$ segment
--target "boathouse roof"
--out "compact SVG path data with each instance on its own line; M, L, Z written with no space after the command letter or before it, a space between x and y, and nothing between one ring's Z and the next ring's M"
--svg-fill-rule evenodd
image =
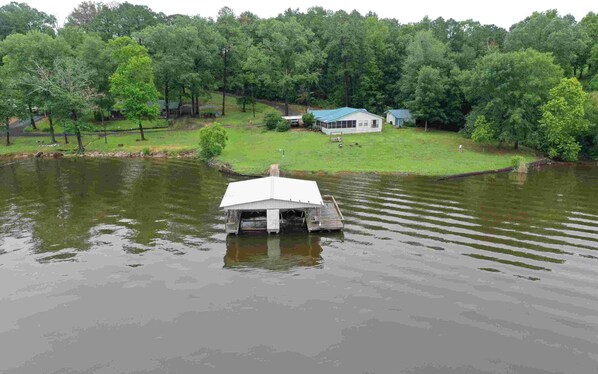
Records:
M230 183L221 202L220 207L226 210L257 210L280 209L301 209L319 207L324 205L319 189L315 181L311 181L296 179L271 176L263 178Z

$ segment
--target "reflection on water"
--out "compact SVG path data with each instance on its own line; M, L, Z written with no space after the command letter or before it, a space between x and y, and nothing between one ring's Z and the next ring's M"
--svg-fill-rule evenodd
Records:
M31 160L0 166L0 342L12 342L0 351L0 372L220 372L408 372L412 373L511 372L597 372L598 300L598 165L554 166L523 175L506 174L440 181L432 178L379 175L342 175L308 176L317 181L323 194L334 194L346 218L343 234L244 235L227 237L224 233L223 215L218 205L228 183L239 178L223 175L193 160Z
M322 256L321 258L322 249L319 235L299 233L284 235L276 235L276 236L260 234L238 236L234 235L228 236L226 242L227 248L224 263L224 268L258 268L272 270L288 270L295 267L321 267ZM342 234L330 234L335 237L342 237Z

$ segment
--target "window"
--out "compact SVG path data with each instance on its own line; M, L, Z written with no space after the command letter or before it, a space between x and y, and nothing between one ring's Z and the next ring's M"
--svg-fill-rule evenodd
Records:
M378 128L378 120L372 120L372 128Z

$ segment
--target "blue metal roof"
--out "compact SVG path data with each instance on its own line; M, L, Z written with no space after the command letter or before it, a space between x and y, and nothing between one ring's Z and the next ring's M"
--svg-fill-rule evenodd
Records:
M359 109L347 107L340 108L329 110L310 110L308 111L314 115L318 121L325 122L333 122L338 120L346 116L355 112L361 112L370 113L363 109Z
M412 117L409 110L405 109L395 109L387 111L392 114L395 118L399 119L412 120Z

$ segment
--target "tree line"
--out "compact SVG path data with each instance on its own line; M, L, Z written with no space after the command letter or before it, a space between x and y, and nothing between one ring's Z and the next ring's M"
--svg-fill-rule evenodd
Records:
M580 155L598 157L598 116L596 105L588 91L598 90L598 14L591 12L578 21L572 15L561 15L555 10L534 13L507 30L472 20L461 21L439 18L404 24L369 13L331 11L316 6L306 12L290 9L274 18L263 19L250 12L236 14L229 8L222 8L216 18L156 13L147 7L128 3L106 4L87 1L80 4L69 15L63 27L57 28L55 18L21 3L11 3L0 8L0 46L3 119L12 108L42 107L65 122L75 123L79 111L94 111L98 113L117 107L141 123L141 119L157 115L154 108L144 108L132 102L131 93L140 93L137 101L158 99L191 102L193 116L199 114L201 100L215 90L236 95L243 111L258 98L283 101L288 111L289 102L319 107L349 106L362 107L379 114L390 108L409 108L422 127L434 126L460 131L478 141L533 147L557 159L576 160ZM66 71L72 74L73 86L51 83Z

